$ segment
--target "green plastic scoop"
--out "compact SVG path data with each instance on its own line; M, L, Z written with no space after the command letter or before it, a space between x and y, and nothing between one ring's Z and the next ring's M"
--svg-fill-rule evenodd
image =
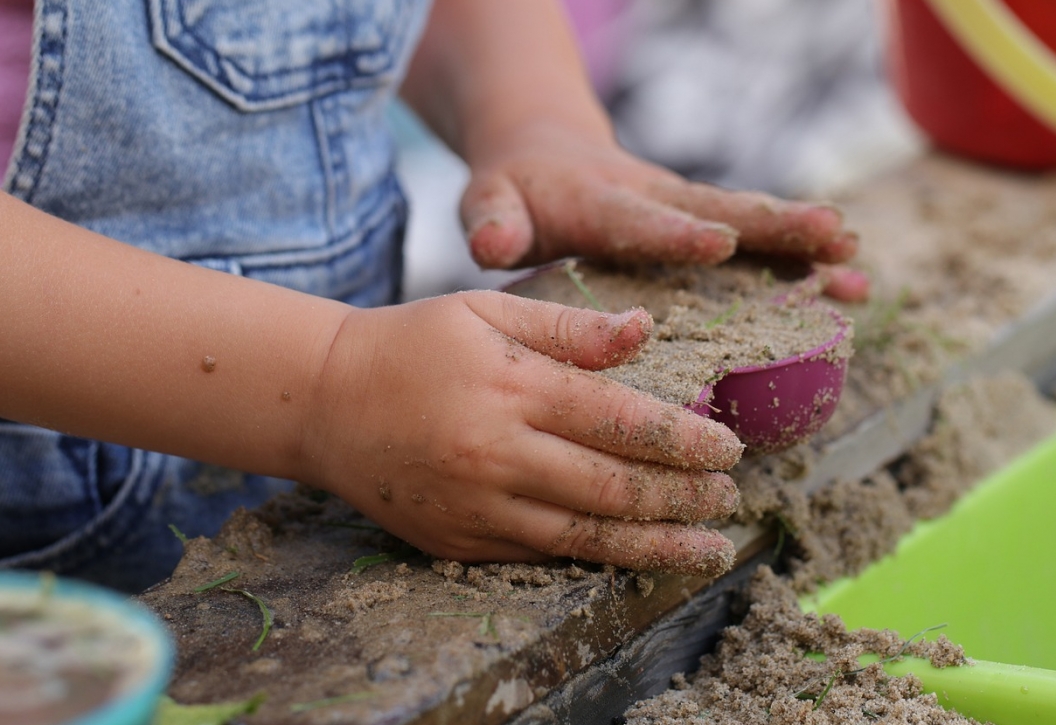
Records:
M891 675L915 674L943 705L981 721L990 721L998 725L1053 725L1056 721L1056 436L992 476L960 500L945 517L919 525L899 543L896 551L853 579L839 580L800 602L804 610L840 614L849 629L862 627L894 629L905 637L942 623L948 625L941 630L951 641L963 645L974 666L935 668L925 661L909 657L883 666Z
M1056 671L1024 666L977 660L970 666L935 668L928 660L907 656L900 659L886 662L882 667L889 676L903 676L913 673L921 682L925 692L935 693L941 705L982 722L991 722L997 725L1052 725L1056 716ZM858 661L863 668L878 661L879 657L874 654L860 656ZM810 655L818 660L824 656Z

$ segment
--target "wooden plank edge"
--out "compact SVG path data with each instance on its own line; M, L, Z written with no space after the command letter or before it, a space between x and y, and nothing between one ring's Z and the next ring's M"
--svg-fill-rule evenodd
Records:
M774 532L761 524L726 526L722 532L734 541L738 551L738 563L730 573L694 591L683 605L666 612L607 660L578 673L541 700L506 722L510 725L551 725L555 723L608 723L636 701L651 696L665 689L674 673L695 668L696 662L715 642L718 632L729 623L729 606L734 590L747 580L759 564L774 561L766 546L776 538ZM931 425L935 404L944 389L971 379L1013 370L1026 374L1040 386L1056 383L1056 294L1039 305L1020 320L1003 328L981 353L954 364L938 382L918 388L912 395L869 417L848 434L825 446L809 471L796 485L808 493L836 480L862 478L893 462L926 434ZM657 582L657 589L670 590L668 576Z

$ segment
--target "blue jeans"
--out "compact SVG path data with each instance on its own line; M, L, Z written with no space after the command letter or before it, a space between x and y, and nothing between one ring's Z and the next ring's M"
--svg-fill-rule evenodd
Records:
M42 210L115 239L184 261L367 307L397 301L407 203L393 174L394 151L385 116L427 16L427 0L345 3L328 0L36 0L34 61L22 128L4 179L4 190ZM140 590L170 573L182 550L168 523L190 536L213 534L236 506L255 506L291 483L213 469L183 459L76 438L0 420L0 567L44 568L129 590Z
M188 536L213 535L235 507L259 505L291 483L207 467L179 458L61 435L51 431L13 423L0 423L0 473L5 483L0 493L0 551L3 567L44 569L94 581L134 593L169 575L182 553L182 544L168 526L172 524ZM32 482L32 485L12 485L16 482Z

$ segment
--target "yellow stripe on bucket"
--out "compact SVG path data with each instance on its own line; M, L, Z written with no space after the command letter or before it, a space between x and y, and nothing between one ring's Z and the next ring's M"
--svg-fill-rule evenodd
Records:
M1056 55L1030 31L1010 9L998 0L926 0L938 17L974 60L994 78L1009 94L1047 126L1056 132Z

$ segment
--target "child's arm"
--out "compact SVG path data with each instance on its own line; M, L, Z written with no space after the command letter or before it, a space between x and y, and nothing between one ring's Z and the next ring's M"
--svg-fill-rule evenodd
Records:
M222 463L245 470L292 476L298 474L298 435L306 405L314 392L309 371L322 368L327 344L343 322L348 310L344 305L194 266L122 244L45 214L5 194L0 194L0 389L0 416L80 435Z
M765 194L727 192L708 185L690 183L678 176L628 155L617 146L607 117L592 92L561 10L552 0L438 0L402 91L405 98L469 165L473 174L461 207L474 258L484 267L510 267L536 263L568 255L717 263L732 254L736 243L745 250L780 252L821 262L846 262L857 250L856 236L842 228L841 214L829 206L783 201ZM865 280L842 273L833 289L853 298L865 293Z
M641 568L665 567L705 575L719 574L732 563L732 545L716 533L681 523L727 516L737 507L736 486L721 470L734 465L742 449L729 429L672 405L664 404L581 369L614 365L637 352L652 326L647 314L606 315L487 292L461 294L376 310L364 310L161 257L89 232L0 194L0 417L270 475L305 481L337 493L391 531L433 554L467 560L534 560L558 554Z

